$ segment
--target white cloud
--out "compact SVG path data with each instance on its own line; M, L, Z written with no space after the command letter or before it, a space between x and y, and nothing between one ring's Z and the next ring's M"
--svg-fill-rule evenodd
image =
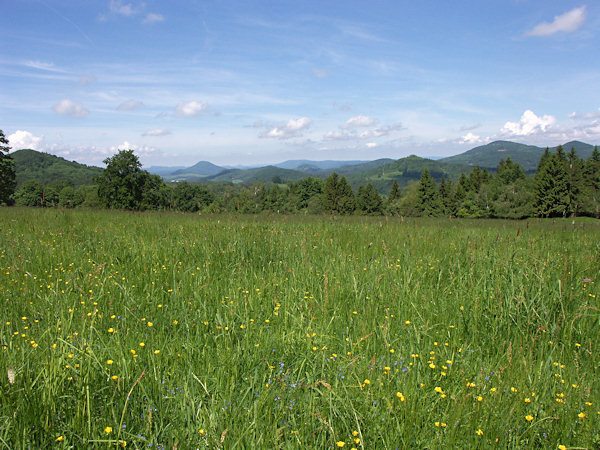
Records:
M526 110L523 114L519 122L506 122L500 133L506 136L527 136L545 132L556 123L555 117L549 115L537 116L532 110Z
M361 139L369 139L387 136L396 131L404 130L402 123L398 122L391 125L381 127L371 130L366 130L361 132L358 136Z
M336 130L334 131L329 131L325 134L323 138L326 140L348 140L353 139L356 137L354 134L350 134L346 132L338 131L340 130Z
M484 141L481 137L470 132L460 138L459 143L464 144L472 144L470 145L478 144L484 142Z
M576 112L570 113L569 118L576 120L600 119L600 110L597 111L580 113Z
M128 101L121 103L117 108L117 110L122 111L129 111L141 108L145 106L143 102L134 100L128 100Z
M111 0L110 5L110 11L115 14L125 16L127 17L132 16L138 13L139 9L135 7L132 3L128 3L124 4L121 0Z
M179 103L175 109L175 113L174 113L176 117L194 117L207 112L208 105L204 103L200 103L196 101L190 101L188 102L183 102Z
M377 143L371 142L370 142L366 144L366 147L370 149L373 148L377 147Z
M356 139L361 140L369 140L387 136L396 131L404 130L403 126L400 122L372 129L365 130L358 132L352 128L367 126L368 123L375 124L378 120L363 116L357 116L348 120L345 124L339 127L344 131L328 131L323 137L324 140L333 140L344 141Z
M125 140L122 144L115 146L110 147L110 153L116 153L122 150L133 150L136 155L141 156L148 156L156 153L156 148L149 146L142 146L126 141Z
M76 118L82 118L88 115L89 111L80 104L76 103L69 99L63 99L57 104L52 108L56 113Z
M342 127L343 128L367 127L375 125L378 123L378 120L364 115L359 115L350 118Z
M56 72L61 73L65 73L65 71L56 67L54 63L35 60L31 60L23 63L26 67L43 71Z
M143 21L144 24L151 24L161 22L165 21L164 20L164 16L160 14L152 13L148 13Z
M169 135L172 133L168 130L158 128L160 129L152 129L145 132L144 132L142 136L164 136Z
M17 130L16 132L6 137L7 138L13 150L26 149L41 150L43 147L43 136L36 136L29 132L24 130Z
M307 129L311 124L311 119L307 117L303 117L298 119L291 119L286 123L281 123L272 127L260 135L258 136L265 138L287 139L299 136L301 135L303 130Z
M548 36L560 32L572 32L578 29L583 23L586 17L586 7L585 5L569 11L561 15L555 16L552 23L544 22L539 24L532 29L526 32L526 35L533 36Z

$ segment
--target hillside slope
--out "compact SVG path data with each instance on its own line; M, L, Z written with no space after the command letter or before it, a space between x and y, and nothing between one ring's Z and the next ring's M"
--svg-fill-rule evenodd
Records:
M67 180L75 186L95 184L94 177L100 175L103 169L95 166L89 166L72 161L50 154L28 149L25 149L12 152L10 154L15 162L15 167L17 187L28 181L33 180L37 181L43 184L50 184L56 181Z

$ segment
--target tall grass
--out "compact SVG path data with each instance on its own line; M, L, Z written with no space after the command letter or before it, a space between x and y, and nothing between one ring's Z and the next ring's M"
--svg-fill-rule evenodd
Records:
M600 447L600 323L598 281L600 277L600 225L593 221L481 221L253 216L204 216L176 214L68 211L0 208L0 373L1 381L0 444L8 448L77 447L231 447L323 448L343 445L349 448L518 447Z

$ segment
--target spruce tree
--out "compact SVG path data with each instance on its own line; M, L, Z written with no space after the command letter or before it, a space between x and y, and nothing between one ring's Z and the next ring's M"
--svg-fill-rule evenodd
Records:
M435 182L426 168L422 173L418 187L418 198L420 203L419 208L423 216L439 216L443 214L443 206L438 193Z
M400 198L400 189L398 184L396 180L394 180L390 193L388 197L388 202L392 202Z
M569 175L561 156L557 152L549 156L546 160L540 171L536 173L535 186L535 205L538 215L545 217L549 217L566 216L569 211L569 194L568 179Z
M4 204L8 204L11 202L11 198L15 190L16 184L16 178L14 161L9 154L10 149L8 140L6 139L2 130L0 130L0 205Z
M356 201L357 205L357 209L363 214L368 215L382 214L382 207L383 203L379 194L375 189L371 183L368 183L366 187L361 185L358 190Z
M588 158L583 171L583 178L582 213L598 218L600 218L600 153L597 146L595 146L591 156Z

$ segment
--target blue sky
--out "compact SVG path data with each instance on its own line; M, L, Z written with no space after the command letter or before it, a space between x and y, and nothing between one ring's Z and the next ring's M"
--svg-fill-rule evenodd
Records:
M190 165L202 159L225 165L250 165L280 162L289 159L355 159L398 158L412 154L435 157L457 154L484 143L499 139L549 146L575 139L600 144L600 2L560 0L388 1L249 1L25 0L0 0L0 126L14 149L32 148L89 164L102 165L102 160L119 150L133 148L145 165Z

